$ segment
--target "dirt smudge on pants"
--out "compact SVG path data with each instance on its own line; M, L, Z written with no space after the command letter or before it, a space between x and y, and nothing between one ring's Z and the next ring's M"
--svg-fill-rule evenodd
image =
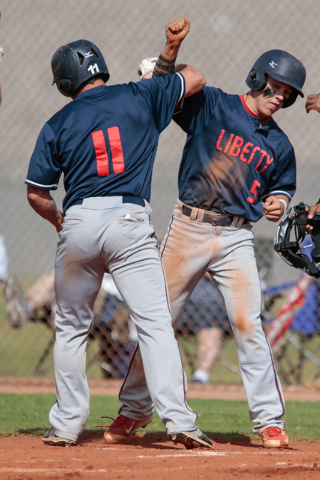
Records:
M232 297L230 298L232 306L234 324L239 331L240 335L246 334L251 337L255 328L253 323L248 319L248 311L250 299L249 295L250 291L251 284L244 271L245 270L235 270L231 272L230 277Z

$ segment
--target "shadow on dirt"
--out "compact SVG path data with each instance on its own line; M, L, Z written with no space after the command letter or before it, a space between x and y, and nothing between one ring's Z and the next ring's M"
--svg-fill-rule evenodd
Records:
M125 445L139 446L146 448L165 450L176 449L177 447L174 443L169 440L165 432L144 432L141 430L129 437L127 441L120 444ZM261 448L261 444L253 443L253 438L247 435L236 433L232 433L228 434L219 432L204 432L213 442L213 448L215 444L227 444L253 448ZM97 443L101 442L105 445L103 438L103 434L104 430L86 430L79 439L79 444Z

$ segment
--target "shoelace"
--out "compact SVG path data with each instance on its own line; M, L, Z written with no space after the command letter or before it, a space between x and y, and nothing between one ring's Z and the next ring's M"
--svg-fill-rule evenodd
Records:
M117 426L118 424L119 426L120 422L122 423L121 419L119 422L118 418L120 419L120 417L116 418L118 419L114 419L113 417L105 416L100 416L102 417L98 417L96 418L101 418L101 419L105 418L109 418L109 419L113 420L113 424L115 421ZM112 424L107 426L101 425L94 426L94 428L101 428L101 427L105 428L109 428ZM124 416L123 418L125 418Z
M268 433L271 437L276 436L280 434L281 434L281 429L277 427L271 427L267 428L267 430Z

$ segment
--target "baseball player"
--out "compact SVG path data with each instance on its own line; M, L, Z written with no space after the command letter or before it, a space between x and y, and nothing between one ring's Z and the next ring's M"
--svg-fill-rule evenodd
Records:
M248 400L250 420L256 424L252 430L261 436L264 447L287 447L289 442L284 429L284 401L280 382L273 364L271 352L261 326L261 290L254 251L252 225L264 215L269 221L277 222L284 213L295 190L296 171L294 150L287 137L271 117L280 109L290 107L299 95L303 97L302 89L306 75L304 64L288 53L277 49L265 53L255 62L246 80L250 91L242 96L226 94L218 88L208 87L183 101L180 112L174 116L176 123L188 134L179 171L179 197L161 248L170 297L171 311L174 327L179 319L194 288L206 272L210 274L225 302L236 341L241 372ZM137 355L133 358L129 373L122 387L119 398L133 415L138 403L131 401L134 391L143 392L144 403L147 397L147 385L142 375L143 371L141 362ZM154 67L154 77L163 75L163 60L160 56Z
M107 87L105 83L109 78L108 68L99 47L86 40L79 40L60 47L52 57L53 82L61 93L73 100L53 116L42 128L32 155L26 180L29 203L38 214L53 224L59 235L55 265L55 290L57 303L54 366L58 399L51 409L49 419L53 428L43 436L44 443L52 445L74 445L85 426L89 413L89 391L85 372L87 336L93 321L93 305L106 270L111 274L120 293L129 308L131 316L137 327L141 356L152 402L147 399L146 410L143 406L144 400L138 393L137 399L140 409L133 414L123 405L113 437L105 433L106 442L114 442L117 434L128 437L131 432L150 423L153 416L153 403L172 441L183 443L187 448L210 447L212 443L195 425L196 415L185 403L184 376L178 348L171 323L165 277L154 230L150 222L150 190L152 170L160 132L170 123L177 101L201 90L206 83L202 73L187 65L180 73L174 73L164 78ZM189 30L189 22L184 18L166 25L167 42L163 52L170 60L176 57L181 43ZM63 213L58 210L49 191L56 188L63 171L66 194L63 203Z
M307 113L308 113L312 110L314 110L320 113L320 94L310 94L307 98L306 104L305 107ZM311 219L313 218L315 214L319 214L320 212L320 198L317 203L309 208L308 218ZM305 230L309 233L314 229L311 225L307 225Z

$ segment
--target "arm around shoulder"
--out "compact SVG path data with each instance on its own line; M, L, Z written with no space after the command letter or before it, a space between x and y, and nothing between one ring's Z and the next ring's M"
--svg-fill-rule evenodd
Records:
M183 97L184 98L188 97L199 92L206 84L206 80L202 72L191 66L187 65L181 65L181 69L179 64L176 67L176 71L183 75L185 82L185 93Z

